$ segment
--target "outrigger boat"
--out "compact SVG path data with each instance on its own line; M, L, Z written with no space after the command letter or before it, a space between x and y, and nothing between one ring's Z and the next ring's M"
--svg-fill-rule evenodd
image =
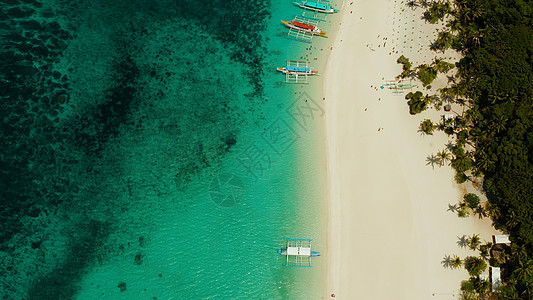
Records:
M388 81L381 86L381 89L384 89L385 87L389 89L394 90L394 93L404 93L405 90L409 90L417 86L417 85L411 83L411 80L405 79L401 79L403 80L398 80Z
M286 75L285 83L293 83L308 84L308 76L313 75L319 75L317 70L312 69L309 65L309 61L305 61L287 60L286 63L286 67L280 68L279 67L276 69Z
M304 0L300 2L293 2L297 5L302 8L328 14L329 13L335 13L340 11L338 10L333 8L328 4L324 4L319 2L315 2Z
M296 75L318 75L318 71L312 69L312 68L305 66L286 66L288 67L281 68L277 68L277 70L285 74Z
M288 27L296 30L314 35L319 35L323 37L327 38L326 33L327 32L320 29L316 26L308 23L302 22L295 20L289 21L285 21L281 20L282 23Z
M286 262L285 266L294 267L312 267L311 262L311 258L320 256L320 252L311 250L311 243L312 239L286 239L287 243L286 248L279 249L278 252L280 254L286 256Z

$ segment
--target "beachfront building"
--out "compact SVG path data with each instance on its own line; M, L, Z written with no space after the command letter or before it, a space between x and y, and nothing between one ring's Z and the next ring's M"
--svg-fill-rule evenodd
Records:
M500 286L501 288L501 281L500 268L498 267L490 267L489 273L490 275L492 286L492 290L493 292L499 289Z
M492 237L494 245L495 244L511 244L511 242L508 235L493 235Z

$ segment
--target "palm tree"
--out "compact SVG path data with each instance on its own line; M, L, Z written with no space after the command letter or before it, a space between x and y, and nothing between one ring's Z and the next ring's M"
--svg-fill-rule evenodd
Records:
M519 221L519 219L517 215L514 210L510 210L507 215L508 218L505 224L507 230L509 231L516 227L518 225Z
M468 272L470 276L477 277L487 268L487 266L486 262L482 259L478 257L472 256L470 256L465 258L465 268Z
M524 299L520 297L516 288L516 284L517 284L515 279L512 279L504 285L502 285L501 290L501 295L502 299L514 300L515 299Z
M495 161L493 160L481 149L481 151L478 151L476 161L475 159L476 167L483 171L491 171L495 165Z
M439 164L439 166L443 166L445 164L450 162L452 158L452 154L447 151L448 150L443 150L439 152L438 151L437 156Z
M431 120L429 119L425 119L422 123L421 121L419 132L420 132L423 134L429 135L433 135L433 132L435 128L435 126Z
M462 25L458 18L453 18L447 23L447 27L451 29L449 30L453 32L458 32L462 29Z
M471 250L476 250L477 248L481 243L481 241L478 234L473 234L468 240L468 245Z
M457 211L458 217L463 218L465 218L469 216L470 215L467 209L466 205L459 205L459 209Z
M434 165L439 163L439 159L434 155L432 154L430 155L426 158L427 163L425 164L427 165L431 165L434 170Z
M508 119L505 116L501 115L499 116L498 116L493 124L494 124L494 128L497 133L501 133L499 132L502 131L506 129L505 123L506 124Z
M456 255L454 255L452 260L450 262L450 268L454 269L458 269L459 268L463 265L463 261Z
M452 46L452 43L455 37L449 32L447 31L442 31L444 32L439 32L439 33L435 41L432 43L431 48L435 51L440 50L443 52L448 49Z
M454 145L452 141L448 141L445 145L447 150L452 151L454 147Z
M519 263L513 271L517 278L524 280L525 279L529 279L533 278L533 259L530 259L524 262L520 261L519 262Z
M486 212L487 210L489 217L490 215L493 219L497 219L501 217L501 212L498 206L495 205L490 202L487 202L485 206L486 206Z
M480 255L483 259L488 260L489 258L489 252L491 249L493 245L493 243L491 242L487 242L484 244L479 246L478 248L480 252Z
M415 8L420 6L420 4L416 1L409 1L408 3L407 1L407 6L411 8L411 9L415 9Z
M420 4L423 8L426 8L430 6L430 2L426 0L419 0Z

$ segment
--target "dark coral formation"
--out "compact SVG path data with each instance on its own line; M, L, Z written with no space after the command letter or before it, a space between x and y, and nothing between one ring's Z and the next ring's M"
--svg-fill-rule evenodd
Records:
M147 130L146 118L152 118L152 125L160 121L158 134L171 136L179 142L173 149L176 168L172 174L176 186L183 188L203 170L215 164L238 143L239 122L247 108L232 103L233 91L218 93L216 85L221 83L220 78L199 76L189 71L198 65L185 56L191 54L188 48L185 53L163 47L149 62L139 62L143 52L139 40L150 42L148 26L166 18L170 20L184 19L183 32L195 31L191 24L201 24L203 33L228 49L234 61L241 63L257 97L263 93L262 75L263 39L260 30L267 15L268 2L257 0L240 3L237 10L226 2L158 1L104 1L93 7L94 1L80 1L0 0L0 23L2 44L0 50L0 144L0 225L0 296L9 299L75 299L84 275L111 255L122 255L131 263L131 248L136 247L135 237L128 243L109 244L110 235L117 231L114 222L127 208L118 201L118 192L134 200L137 182L121 177L121 169L112 165L115 160L113 149L118 148L121 134ZM79 18L85 14L99 15L102 26L115 31L107 53L111 62L106 72L110 79L102 92L94 100L78 89L80 74L92 72L63 62L73 42L80 39L80 25L90 21ZM181 110L174 112L163 111L159 116L154 104L174 93ZM193 57L216 56L205 44L203 36L199 48L206 53L194 53ZM134 258L134 264L141 265L146 258L139 251ZM184 68L181 73L168 67L171 62ZM137 247L145 247L148 238L140 236ZM121 28L108 14L119 14ZM141 20L132 18L137 12L147 12ZM108 181L115 176L119 192ZM89 208L100 208L98 215L88 213ZM17 263L25 259L32 262L27 266ZM126 284L122 281L118 287L125 292ZM231 18L240 22L229 22Z

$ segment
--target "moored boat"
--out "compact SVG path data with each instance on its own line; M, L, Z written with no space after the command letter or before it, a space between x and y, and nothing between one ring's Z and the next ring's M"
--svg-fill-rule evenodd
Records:
M309 33L313 35L319 35L327 38L326 33L326 31L324 31L313 25L301 22L295 20L291 21L285 21L281 20L282 23L288 27L291 28L305 32Z
M281 68L277 68L277 70L285 74L298 75L317 75L318 71L312 69L312 68L305 66L289 66Z
M315 2L304 0L300 2L293 2L297 5L302 8L319 12L326 13L335 13L340 11L336 9L335 9L328 4L324 4L319 2Z

